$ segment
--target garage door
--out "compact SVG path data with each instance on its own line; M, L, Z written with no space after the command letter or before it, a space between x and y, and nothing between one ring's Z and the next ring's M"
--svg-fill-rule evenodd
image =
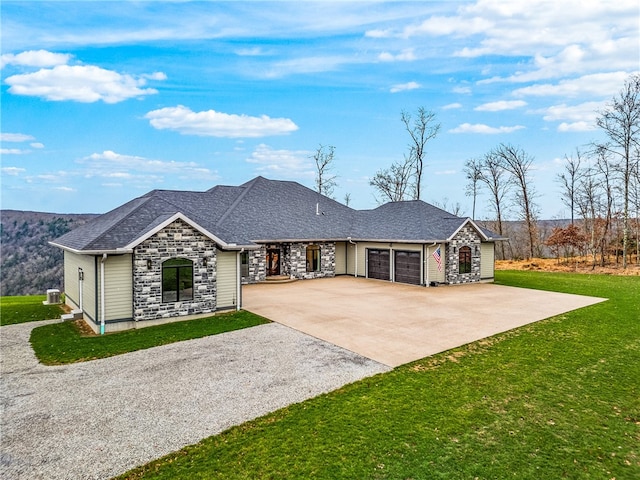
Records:
M368 278L371 278L385 280L390 280L390 254L389 250L367 249Z
M395 251L395 255L394 259L395 263L395 281L405 283L420 285L421 283L421 270L420 266L421 258L420 252L410 251Z

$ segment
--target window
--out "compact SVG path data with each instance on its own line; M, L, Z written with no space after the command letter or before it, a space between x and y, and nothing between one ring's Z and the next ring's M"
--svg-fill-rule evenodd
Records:
M162 267L162 299L163 303L167 303L188 300L193 300L193 262L187 259L181 258L175 258L163 262Z
M249 274L248 252L244 251L246 252L241 252L240 256L241 258L241 277L246 278L244 279L248 278Z
M307 272L313 272L320 271L320 247L317 245L311 245L306 248L306 268Z
M471 247L465 246L460 248L459 253L459 273L462 274L467 273L471 273Z

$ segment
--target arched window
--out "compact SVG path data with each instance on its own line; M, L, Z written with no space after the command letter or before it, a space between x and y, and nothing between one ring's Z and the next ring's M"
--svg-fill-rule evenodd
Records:
M462 274L467 273L471 273L471 267L472 263L471 258L471 248L467 246L464 246L459 249L459 273Z
M193 300L193 262L184 258L173 258L162 263L162 299L163 303L167 303L188 300Z
M317 245L309 245L306 249L306 268L307 272L313 272L320 271L320 247Z

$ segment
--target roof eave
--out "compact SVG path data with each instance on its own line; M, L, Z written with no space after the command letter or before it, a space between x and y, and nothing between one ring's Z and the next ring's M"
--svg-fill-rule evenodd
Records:
M104 255L102 254L120 255L133 252L133 249L127 248L105 249L78 249L60 244L52 241L48 241L50 245L75 254L90 255Z

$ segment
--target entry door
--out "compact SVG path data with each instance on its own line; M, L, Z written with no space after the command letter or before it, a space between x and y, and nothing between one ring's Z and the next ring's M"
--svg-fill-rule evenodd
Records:
M266 267L268 276L280 275L280 249L268 249L266 256Z
M395 251L394 266L395 264L395 281L398 282L413 284L418 285L421 283L420 264L421 260L421 256L420 252L412 251Z
M389 250L367 249L368 278L371 278L385 280L390 280L390 254Z

